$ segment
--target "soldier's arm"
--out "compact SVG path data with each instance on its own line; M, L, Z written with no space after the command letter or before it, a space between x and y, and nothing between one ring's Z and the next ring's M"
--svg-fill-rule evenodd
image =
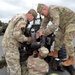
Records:
M50 20L46 17L43 18L45 19L43 19L41 24L40 29L45 29L46 28L49 21Z
M50 34L56 30L58 28L59 24L59 12L57 10L53 9L54 10L49 10L52 12L50 13L52 20L52 25L48 26L47 28L42 31L45 36L49 35Z
M20 29L26 27L26 21L22 20L20 20L15 26L13 30L13 36L17 41L22 42L28 41L28 38L24 35L22 30Z
M45 29L46 29L48 23L50 19L49 19L46 17L44 17L44 19L42 21L40 28L37 32L38 32L36 36L36 40L37 39L42 35L42 31Z
M46 29L47 25L49 21L49 19L45 17L44 18L42 21L40 28L37 32L41 32L39 31Z

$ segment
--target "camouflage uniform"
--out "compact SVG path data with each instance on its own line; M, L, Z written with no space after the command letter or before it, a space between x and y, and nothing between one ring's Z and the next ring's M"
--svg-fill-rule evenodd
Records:
M44 61L46 60L42 59L45 58L48 54L49 52L47 48L43 47L42 46L39 50L39 54L41 57L42 58L39 57L34 58L33 56L30 56L27 61L28 71L29 74L27 75L46 75L49 70L49 67L47 62Z
M46 18L45 16L43 20L39 31L42 30L44 35L46 36L50 34L56 30L58 27L58 31L55 38L55 44L54 49L56 50L60 50L61 47L64 42L67 52L67 54L70 56L74 56L75 52L74 54L74 47L72 43L72 41L75 36L75 13L71 10L65 7L59 6L61 7L52 5L50 6L49 7L48 15ZM41 10L44 4L39 4L37 9L38 13L42 14L42 10ZM47 27L47 25L50 20L52 23L53 24Z
M28 22L27 23L27 18L25 14L21 14L23 15L17 15L13 18L11 19L8 26L4 35L3 41L2 42L3 50L6 60L10 75L21 75L21 71L20 60L20 55L18 49L21 45L20 44L19 42L22 42L20 43L27 41L28 41L28 37L27 37L24 35L22 30L21 29L20 25L22 24L22 26L26 27L26 26Z

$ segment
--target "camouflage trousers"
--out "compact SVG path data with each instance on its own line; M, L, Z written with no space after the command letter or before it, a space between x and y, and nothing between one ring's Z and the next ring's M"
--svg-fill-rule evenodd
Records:
M75 55L73 42L72 42L75 36L75 31L65 32L64 32L60 29L59 29L56 35L55 40L54 50L60 50L60 49L62 46L62 44L65 44L65 46L68 56L74 56Z
M27 74L30 75L46 75L49 69L49 68L48 64L43 60L45 59L40 59L39 57L35 58L32 56L31 55L28 59L27 64L29 73Z
M28 71L27 62L26 61L22 63L21 70L21 74L24 75L28 75Z
M13 48L13 50L10 48L4 48L3 46L3 50L7 64L7 68L9 73L7 74L12 75L21 75L21 68L19 60L20 59L19 55L20 57L19 53L18 48L15 48L15 51Z

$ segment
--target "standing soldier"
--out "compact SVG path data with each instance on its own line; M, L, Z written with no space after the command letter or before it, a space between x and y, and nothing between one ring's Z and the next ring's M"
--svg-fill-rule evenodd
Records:
M33 9L32 9L30 10L25 14L15 16L12 20L11 18L11 21L10 21L8 26L4 35L3 41L2 42L3 50L7 64L7 66L9 70L9 74L12 75L21 75L21 71L20 60L20 56L18 48L20 47L20 44L19 42L23 43L21 42L31 42L31 38L30 37L26 37L23 33L25 33L21 30L26 27L28 22L32 22L30 21L35 20L33 19L37 17L37 14L35 10Z
M49 53L49 56L58 57L58 50L60 50L60 49L63 43L64 45L65 43L66 50L69 57L67 60L62 63L64 66L67 66L75 64L74 57L75 52L74 51L74 47L72 43L72 41L75 36L75 13L71 10L65 7L59 6L61 7L53 5L49 6L49 7L43 4L38 4L37 11L39 14L44 16L44 18L40 27L40 28L39 32L37 36L39 36L37 38L41 36L43 34L45 36L49 35L50 34L56 30L58 27L58 31L56 35L55 40L54 52ZM52 23L53 24L47 27L47 25L50 20Z

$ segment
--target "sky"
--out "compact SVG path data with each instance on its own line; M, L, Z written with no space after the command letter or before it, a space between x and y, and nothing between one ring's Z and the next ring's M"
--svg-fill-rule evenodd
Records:
M33 9L37 10L37 7L38 3L42 3L48 5L46 6L52 5L65 6L69 8L75 12L75 0L0 0L0 20L3 22L7 22L13 17L17 14L27 13L28 10L33 8Z

